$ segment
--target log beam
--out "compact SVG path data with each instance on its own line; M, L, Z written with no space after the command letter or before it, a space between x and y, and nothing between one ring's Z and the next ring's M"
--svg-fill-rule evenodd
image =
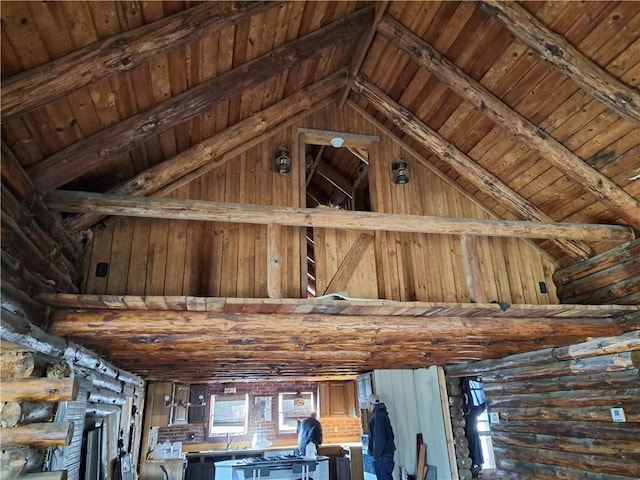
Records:
M555 167L584 187L589 192L632 226L640 231L640 202L625 191L607 177L587 164L562 144L504 103L462 70L444 57L429 44L414 34L390 16L386 14L379 26L378 31L407 53L421 66L426 68L455 92L485 114L512 136L530 146Z
M195 174L200 174L225 163L230 159L235 157L227 154L284 125L297 116L307 116L310 111L327 105L333 101L332 95L346 84L346 70L342 69L293 95L218 133L172 158L141 173L110 191L111 194L141 196L150 195L161 190L166 192L172 190L166 187L180 182L187 177L193 179ZM75 218L65 223L71 231L79 231L91 227L100 221L104 216L88 213Z
M45 401L50 402L71 401L76 399L78 391L79 385L78 381L76 377L59 378L44 378L3 379L0 397L0 402L17 401Z
M254 224L276 224L288 226L349 229L356 230L389 231L457 235L468 234L484 236L559 239L576 239L594 241L624 242L633 238L634 232L629 226L580 224L450 218L412 215L402 215L372 212L359 212L329 209L287 207L159 198L122 196L87 192L55 191L46 196L47 203L52 210L77 213L94 212L104 215L109 215Z
M73 422L60 422L58 423L37 423L19 426L11 428L0 428L0 447L4 449L21 446L48 447L52 447L69 445L73 434Z
M348 42L371 22L370 7L357 11L318 30L281 46L258 58L220 75L141 113L75 143L31 167L28 172L37 190L42 193L46 193L70 182L99 165L104 168L112 158L117 158L131 149L177 124L185 121L229 98L280 74L314 56L317 52L336 44Z
M500 203L520 218L541 222L549 222L554 220L528 200L521 196L498 178L489 172L450 143L408 111L394 101L368 79L361 75L356 82L356 87L374 107L388 118L399 128L431 151L464 178L485 194ZM573 257L581 259L588 257L592 252L591 248L581 243L575 243L579 238L575 236L573 239L565 238L560 241L557 237L554 241L564 251Z
M555 33L550 30L524 8L515 2L508 2L496 0L484 0L480 4L484 10L501 21L515 36L538 52L545 61L559 70L571 79L586 91L637 127L640 127L640 95L637 90L625 84L582 54L562 36Z
M212 35L226 27L237 23L248 17L259 13L278 4L267 2L205 2L205 3L135 29L112 36L67 55L2 81L2 118L27 112L79 89L122 72L128 71L146 62L153 57L169 50L174 49L208 35Z
M478 362L473 365L452 365L444 368L448 376L467 376L480 375L498 370L521 367L544 365L555 362L569 360L574 360L629 351L640 350L640 330L636 330L615 337L605 338L597 338L580 344L541 350L534 352L529 352L511 356L500 360L490 360Z

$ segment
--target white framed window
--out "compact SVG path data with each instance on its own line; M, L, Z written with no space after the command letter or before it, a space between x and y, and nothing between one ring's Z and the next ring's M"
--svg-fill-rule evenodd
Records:
M314 396L312 392L287 392L278 394L279 428L280 431L294 432L296 431L298 421L307 417L314 411Z
M209 405L209 436L224 434L243 434L247 432L248 418L249 407L248 409L249 394L240 394L238 395L211 395Z
M494 469L496 468L491 435L490 428L490 423L487 408L477 418L476 422L477 430L481 445L484 461L482 468L483 470Z

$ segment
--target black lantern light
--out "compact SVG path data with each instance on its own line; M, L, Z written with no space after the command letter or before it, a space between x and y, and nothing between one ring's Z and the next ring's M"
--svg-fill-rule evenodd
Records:
M407 162L401 158L400 160L392 164L392 169L394 181L397 184L405 184L409 182L408 169Z
M289 152L284 144L283 144L278 147L275 156L275 165L274 165L276 173L285 174L291 172L291 160Z

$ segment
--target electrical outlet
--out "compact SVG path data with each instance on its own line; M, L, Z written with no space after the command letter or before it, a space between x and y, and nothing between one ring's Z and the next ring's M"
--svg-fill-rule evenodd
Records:
M613 422L626 422L626 418L625 413L623 408L619 407L615 408L610 409Z
M489 415L490 423L494 424L498 424L500 423L499 414L496 412L490 412Z

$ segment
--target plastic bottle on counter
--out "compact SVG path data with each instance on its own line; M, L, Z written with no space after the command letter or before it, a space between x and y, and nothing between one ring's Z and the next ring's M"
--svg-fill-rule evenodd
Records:
M165 440L162 444L161 453L161 457L162 459L166 459L171 458L172 446L171 442L169 440Z

